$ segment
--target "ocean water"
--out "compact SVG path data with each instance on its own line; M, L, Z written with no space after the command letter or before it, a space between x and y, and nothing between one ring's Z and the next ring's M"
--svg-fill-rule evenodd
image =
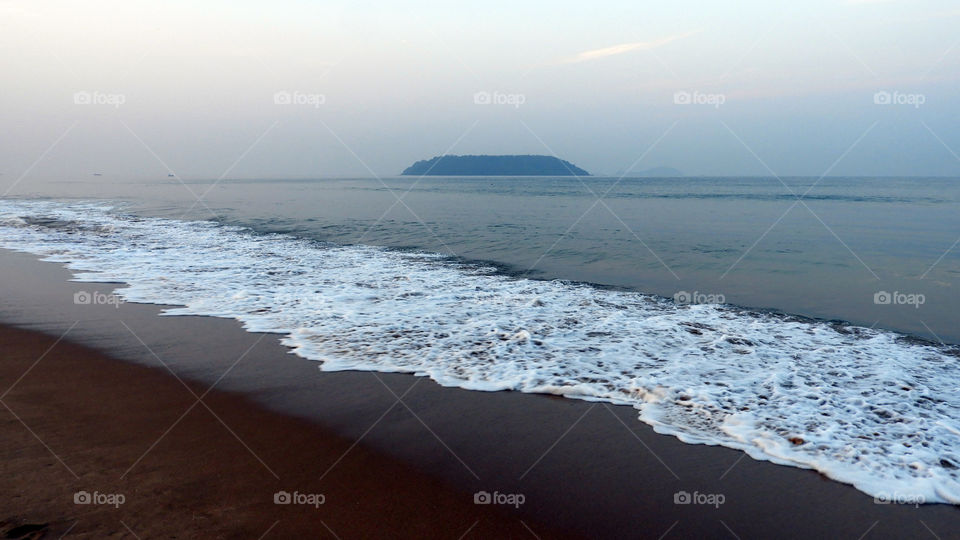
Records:
M17 186L17 196L119 201L130 211L144 216L209 220L321 241L417 250L498 265L502 272L534 278L582 281L671 297L682 291L699 298L722 298L728 303L895 330L939 342L960 343L960 325L956 324L960 293L960 178L789 178L763 178L440 178L415 178L180 182L170 179L148 182L113 182L106 176L88 180L36 185L26 180ZM924 294L924 304L875 304L875 293ZM802 205L794 196L805 194Z
M200 206L184 186L112 186L113 193L91 193L81 184L60 187L58 199L23 198L0 200L0 245L68 264L78 280L124 282L120 293L129 301L179 305L167 312L236 318L252 331L276 332L295 353L318 362L322 370L355 369L415 373L445 385L473 389L547 393L634 406L641 420L684 441L742 449L754 458L814 469L872 495L900 500L960 504L960 382L956 279L960 254L948 250L960 234L959 181L942 179L826 179L815 185L802 206L774 179L589 179L581 186L576 179L457 179L194 183L197 193L212 187ZM817 179L787 179L789 187L802 194ZM592 196L611 189L602 203Z

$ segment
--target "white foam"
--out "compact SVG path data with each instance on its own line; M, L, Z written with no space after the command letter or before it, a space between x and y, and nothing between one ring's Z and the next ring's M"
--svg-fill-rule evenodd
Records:
M366 370L404 372L427 376L443 385L472 389L541 392L635 406L643 421L686 442L719 445L745 450L753 458L817 470L875 496L896 493L898 499L960 504L960 371L955 350L907 339L890 332L823 323L723 306L678 306L662 298L554 281L520 280L496 274L492 269L452 264L435 255L392 251L373 247L322 244L281 235L259 235L235 226L126 216L101 205L19 200L0 201L0 246L25 251L67 264L79 281L119 281L130 285L118 291L127 301L179 305L165 313L237 318L251 331L278 332L297 355L320 361L322 370Z

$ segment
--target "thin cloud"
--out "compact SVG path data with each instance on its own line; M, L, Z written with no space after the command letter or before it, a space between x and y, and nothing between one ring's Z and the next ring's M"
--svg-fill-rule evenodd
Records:
M594 60L638 50L649 50L661 47L677 40L692 36L700 31L693 31L670 36L657 40L646 42L637 42L625 43L604 48L586 51L580 53L574 56L561 60L561 63L576 63Z
M0 13L13 16L19 16L34 17L39 16L39 12L24 8L22 6L9 2L0 2Z

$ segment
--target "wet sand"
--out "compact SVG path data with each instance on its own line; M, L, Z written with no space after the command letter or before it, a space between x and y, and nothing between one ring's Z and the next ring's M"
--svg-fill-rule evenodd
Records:
M665 538L711 537L960 538L960 509L946 505L908 506L883 505L851 487L828 480L815 472L754 461L741 452L720 448L685 444L672 437L659 435L638 420L633 409L559 398L506 392L488 393L441 387L429 380L406 375L352 372L322 373L315 363L289 354L274 335L248 334L233 320L196 317L156 317L161 307L145 305L74 305L74 292L108 292L117 285L66 282L70 274L59 265L39 262L29 255L0 252L2 267L0 321L60 336L69 328L65 341L93 346L123 360L152 367L151 373L179 387L185 407L195 400L166 369L204 389L215 383L218 390L239 394L265 408L263 414L281 414L295 432L315 430L349 444L360 441L347 457L368 454L427 480L417 492L433 501L448 501L443 490L458 494L430 520L461 517L454 506L464 504L467 513L480 509L504 516L503 531L531 535L524 523L545 539L563 533L593 537ZM269 497L277 484L267 468L294 484L317 477L316 469L304 471L295 456L288 456L264 439L263 465L205 409L200 410L213 421L198 433L224 434L221 444L232 448L231 466L251 466L229 477L248 476L268 485ZM458 537L460 533L438 528L422 534L399 517L371 530L377 535ZM523 495L521 506L473 506L474 491ZM722 505L675 504L675 495L679 492L723 495ZM345 481L344 487L370 491L372 497L385 497L393 488ZM7 473L10 486L33 486L28 469ZM103 413L103 431L130 413L123 406ZM159 423L174 421L184 407L154 407ZM19 429L36 444L26 452L44 452L50 468L62 467L19 422ZM270 526L276 507L270 501L256 525ZM256 436L274 421L258 421L242 439ZM169 478L169 490L188 490L192 483ZM122 471L98 471L94 460L89 473L117 477ZM36 423L53 422L50 411L35 414ZM501 530L474 531L470 534L501 536ZM66 483L76 480L64 469L58 473ZM183 467L193 457L185 443ZM309 448L319 461L324 461L322 449ZM116 379L103 391L126 386ZM303 446L311 444L308 435L297 435ZM312 532L323 532L322 524L312 523ZM150 525L149 513L137 524ZM225 423L239 433L224 413ZM496 518L480 520L495 526Z
M305 421L271 412L239 396L208 390L203 384L184 384L160 370L114 360L95 350L31 331L0 326L0 380L5 392L0 413L0 454L4 463L5 495L0 503L0 533L11 539L27 532L56 538L66 533L73 537L206 538L381 537L385 531L396 531L398 537L528 537L530 529L558 535L535 521L524 523L492 506L475 505L468 495L387 455L372 451Z

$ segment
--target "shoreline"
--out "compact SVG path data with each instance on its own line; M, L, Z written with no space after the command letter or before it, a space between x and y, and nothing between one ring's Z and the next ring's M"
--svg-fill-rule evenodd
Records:
M81 321L66 339L93 346L126 360L160 367L158 359L183 378L208 386L229 371L217 388L245 395L272 411L305 420L353 441L363 436L362 447L404 463L421 473L459 487L468 495L480 490L525 494L526 504L510 513L529 523L548 523L563 531L602 537L625 535L656 538L670 529L672 536L756 536L858 536L870 530L872 536L919 536L932 529L942 539L960 529L960 509L941 504L918 507L879 505L852 487L824 479L815 472L754 461L741 452L719 447L685 444L638 422L634 409L516 392L488 393L441 387L429 380L408 375L368 372L320 372L316 363L291 355L274 336L246 333L236 321L201 317L156 317L161 306L134 304L111 306L72 305L72 293L86 289L112 290L117 284L71 283L63 266L36 261L34 256L3 251L0 260L9 271L0 288L7 301L0 312L0 322L33 327L56 337L75 321ZM674 504L673 497L678 491L724 495L725 503L718 507Z
M6 475L14 490L0 506L0 533L11 536L32 528L53 537L168 536L239 538L310 536L374 536L385 527L414 536L456 536L470 531L476 536L521 536L528 526L547 531L542 525L521 523L492 506L474 505L465 494L404 464L302 420L270 412L239 396L176 380L161 370L119 361L93 349L31 331L0 325L0 345L5 353L0 375L6 389L0 427Z

